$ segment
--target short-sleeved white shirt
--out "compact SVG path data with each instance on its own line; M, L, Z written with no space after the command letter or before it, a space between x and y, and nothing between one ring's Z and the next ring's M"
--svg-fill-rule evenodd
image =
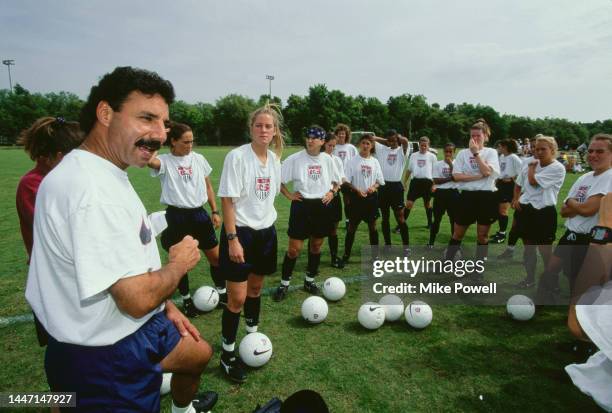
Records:
M251 144L245 144L229 152L225 158L219 186L218 196L232 198L236 216L236 225L247 227L257 230L267 228L273 225L277 217L277 213L274 204L275 197L280 193L281 177L281 165L274 152L268 150L266 164L262 164L253 151Z
M450 178L452 174L451 173L451 167L447 164L445 160L441 160L434 163L433 178ZM456 187L456 183L454 181L450 181L442 184L436 184L436 189L451 189Z
M160 170L151 169L150 173L152 177L160 177L162 188L160 202L165 205L169 205L181 208L197 208L208 202L208 197L205 182L205 178L209 176L212 171L211 167L205 158L201 155L192 151L188 155L182 156L176 156L170 153L159 155L160 166Z
M490 175L475 181L465 182L466 181L456 182L456 188L468 191L475 191L479 190L486 191L496 191L495 181L500 173L500 169L497 151L491 148L484 148L479 151L479 156L484 162L490 166L492 170ZM459 173L469 175L480 175L481 173L477 160L469 149L463 149L458 154L453 163L453 173Z
M346 176L343 162L340 158L336 156L333 153L329 156L331 156L334 162L335 168L336 166L337 174L341 179L342 180L338 183L341 184L346 181Z
M353 158L358 156L358 151L356 147L349 143L344 144L336 144L333 153L335 155L341 159L343 163L345 170L348 161L349 161Z
M400 182L402 178L403 173L406 162L406 155L401 145L394 149L382 144L375 142L375 153L374 155L380 164L384 178L386 182Z
M522 194L518 202L524 204L530 204L537 209L541 209L548 206L552 206L556 205L558 194L563 184L566 172L565 167L559 162L555 160L543 169L538 162L535 173L536 186L531 185L528 180L528 172L529 164L524 164L517 182L522 188Z
M432 153L428 151L424 154L419 151L411 154L409 158L409 163L408 167L410 171L413 178L426 179L433 180L433 164L437 161L437 157Z
M34 223L34 245L26 289L26 298L40 321L52 337L61 342L89 346L100 346L113 344L137 330L155 314L163 309L163 305L138 320L120 311L108 289L120 279L160 269L161 265L158 249L145 208L128 179L127 173L103 158L82 150L73 150L43 180L38 193Z
M346 176L348 181L358 190L365 191L377 182L380 185L384 185L385 182L379 162L375 157L371 156L367 158L363 158L360 154L358 156L350 160L346 167Z
M302 150L287 157L283 163L281 169L282 183L287 184L292 181L294 191L300 192L303 197L307 199L319 199L332 189L334 183L341 183L342 179L332 157L326 153L322 152L314 156L309 155L306 150Z
M574 198L580 203L584 203L591 197L597 195L605 195L612 191L612 169L608 169L607 171L597 176L595 176L593 171L585 174L578 178L572 186L565 201L569 198ZM598 218L598 212L592 216L586 217L579 215L566 219L565 224L566 228L576 233L585 234L589 233L593 226L597 225Z
M499 156L500 172L499 179L515 178L520 172L522 168L522 160L515 154L513 153L507 156L503 155L503 154Z

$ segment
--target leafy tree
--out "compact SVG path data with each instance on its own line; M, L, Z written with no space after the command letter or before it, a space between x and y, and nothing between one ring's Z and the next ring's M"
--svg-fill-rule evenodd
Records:
M248 142L249 137L248 122L249 115L256 107L255 101L247 97L235 94L231 94L217 100L216 105L213 111L214 121L219 132L221 145L239 145Z

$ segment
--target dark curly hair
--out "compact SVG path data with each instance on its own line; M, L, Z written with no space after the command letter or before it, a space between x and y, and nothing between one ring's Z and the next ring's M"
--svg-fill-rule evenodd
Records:
M172 84L168 81L160 77L157 73L150 71L127 66L125 67L117 67L110 73L105 74L97 85L92 87L87 101L81 110L80 119L80 125L83 132L87 134L91 131L97 119L96 112L96 108L100 101L106 101L114 111L120 111L123 103L131 92L137 91L150 96L157 94L161 95L169 106L175 100L175 93Z
M18 144L24 145L24 149L31 159L35 161L40 157L53 158L58 152L65 155L82 143L84 137L77 122L66 121L60 117L55 118L51 117L45 117L37 119L29 128L22 131L18 139Z

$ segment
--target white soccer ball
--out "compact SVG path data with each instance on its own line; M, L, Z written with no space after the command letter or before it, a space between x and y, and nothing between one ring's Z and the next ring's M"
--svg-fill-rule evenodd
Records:
M239 346L239 354L241 359L247 366L254 367L261 367L269 361L272 355L273 350L272 343L266 335L258 332L248 334L244 337Z
M301 308L301 312L304 319L311 323L315 324L323 322L327 316L328 312L328 306L326 301L322 298L318 296L313 296L306 298L303 303Z
M395 321L399 320L404 312L404 304L400 297L393 294L389 294L382 297L379 301L379 303L383 308L385 312L385 321Z
M368 302L360 306L358 313L358 320L360 324L364 327L368 329L373 330L377 329L382 326L385 320L385 311L382 306L377 303L372 302Z
M507 312L513 319L521 321L528 321L534 316L535 312L535 306L532 300L528 297L524 295L514 295L508 299L507 306L506 305Z
M171 381L172 373L163 373L162 379L162 383L160 389L160 393L162 396L167 394L170 392L171 388Z
M218 305L219 301L219 295L215 288L208 286L202 286L196 290L193 296L193 300L195 307L199 310L203 312L208 312L213 310Z
M322 291L325 298L331 301L337 301L343 298L346 292L346 287L344 283L341 278L335 277L331 277L326 279L323 285Z
M423 301L414 301L406 306L405 313L405 318L408 324L414 328L422 329L428 326L431 322L433 317L433 313L431 307Z

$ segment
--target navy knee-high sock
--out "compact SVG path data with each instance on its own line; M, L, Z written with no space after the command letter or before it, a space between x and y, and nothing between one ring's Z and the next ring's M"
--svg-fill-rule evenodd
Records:
M223 356L230 357L234 357L234 349L240 318L240 312L236 313L232 312L226 307L224 307L222 317L222 336L223 352Z
M409 231L406 222L399 224L401 239L402 239L402 243L405 247L409 245Z
M296 263L297 257L295 258L290 258L287 253L285 255L282 266L282 281L285 281L284 285L288 285L292 277L292 274Z
M355 238L355 232L353 232L347 231L346 237L345 240L345 249L344 256L346 257L350 257L352 248Z
M499 215L498 219L499 221L499 226L500 232L505 233L507 229L509 219L507 215Z
M188 273L185 273L184 275L179 282L178 287L180 294L184 297L189 296L190 292L189 288L189 284Z
M261 305L261 296L253 297L247 296L245 300L244 309L245 322L247 326L247 331L252 332L256 331L259 322L259 318Z
M454 259L455 255L459 249L462 241L451 238L447 247L445 259L450 260Z
M338 236L336 235L329 235L328 238L328 243L332 260L336 258L338 253Z
M321 253L317 254L310 252L309 251L308 257L307 270L310 277L315 277L319 272L319 268L321 256Z
M220 294L225 292L226 285L225 280L221 274L219 267L217 265L216 267L211 265L210 268L211 277L215 286L217 290Z

